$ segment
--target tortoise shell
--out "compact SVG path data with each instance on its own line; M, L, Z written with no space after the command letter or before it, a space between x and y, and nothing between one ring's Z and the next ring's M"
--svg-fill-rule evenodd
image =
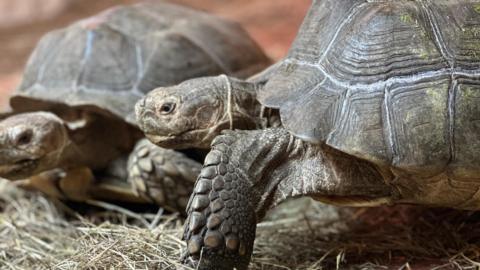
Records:
M156 87L176 84L189 78L224 73L241 77L245 77L255 73L269 64L269 60L262 51L243 29L238 25L205 13L174 5L161 3L146 3L130 6L121 6L106 11L96 16L77 22L66 28L50 32L42 38L28 61L22 82L10 102L12 109L17 112L50 109L59 103L68 107L94 110L119 117L135 125L134 108L135 102L146 93Z
M293 134L307 141L326 144L354 156L371 161L378 165L398 169L406 175L413 175L432 179L436 175L447 172L454 179L478 179L480 172L480 5L477 1L446 0L426 1L401 1L325 0L314 2L288 55L259 95L260 102L265 106L279 109L283 125Z

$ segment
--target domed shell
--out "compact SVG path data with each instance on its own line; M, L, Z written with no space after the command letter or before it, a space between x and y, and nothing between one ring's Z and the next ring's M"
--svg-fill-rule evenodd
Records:
M135 102L146 93L156 87L176 84L190 78L224 73L241 77L245 77L255 73L269 64L269 60L244 30L238 25L202 12L170 4L149 3L113 8L93 17L78 22L66 28L50 32L42 38L28 61L22 82L10 102L14 111L26 111L50 109L57 104L94 110L103 113L111 113L134 124L135 118L133 113Z
M477 178L480 172L480 4L476 1L439 0L435 1L393 1L325 0L314 2L286 59L259 94L259 100L266 106L279 109L283 125L295 135L307 141L327 144L346 153L371 161L381 166L392 166L406 173L428 178L447 171L457 178Z

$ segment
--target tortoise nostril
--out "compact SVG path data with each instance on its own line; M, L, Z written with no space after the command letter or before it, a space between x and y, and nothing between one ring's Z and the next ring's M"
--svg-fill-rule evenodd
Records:
M147 96L145 97L144 97L141 103L142 108L144 111L148 111L150 110L154 111L156 107L155 108L155 103L152 97L151 96Z
M147 106L148 102L147 101L147 97L145 97L138 101L135 107L135 111L137 119L137 120L141 122L142 120L149 112L150 111Z
M135 107L136 107L137 110L142 109L144 109L146 105L146 98L145 97L141 99L137 102L137 103Z
M17 135L17 136L15 140L15 144L18 146L20 146L28 144L32 141L33 135L33 131L30 129L23 131Z
M145 108L147 103L147 97L146 97L142 98L142 99L140 103L140 107L142 108Z

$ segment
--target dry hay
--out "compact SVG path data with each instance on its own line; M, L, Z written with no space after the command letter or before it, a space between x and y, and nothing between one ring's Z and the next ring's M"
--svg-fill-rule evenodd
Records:
M478 244L480 239L479 215L472 212L404 207L368 209L338 209L304 200L300 202L292 202L270 216L269 220L259 225L251 269L479 269L480 251ZM181 242L182 222L176 215L163 215L161 211L156 214L137 214L118 208L80 215L59 202L54 202L38 194L27 193L0 183L0 269L178 269L178 258L185 243Z

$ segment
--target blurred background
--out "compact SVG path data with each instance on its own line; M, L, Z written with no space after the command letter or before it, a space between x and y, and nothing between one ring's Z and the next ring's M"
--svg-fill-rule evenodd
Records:
M23 67L30 53L41 36L50 30L63 27L79 19L93 15L110 6L140 2L140 0L97 0L93 1L77 0L0 0L0 112L8 107L8 97L18 84L21 77ZM279 59L284 56L294 38L304 16L310 4L310 0L176 0L170 0L166 2L177 3L201 9L238 22L246 29L267 53L272 59Z

